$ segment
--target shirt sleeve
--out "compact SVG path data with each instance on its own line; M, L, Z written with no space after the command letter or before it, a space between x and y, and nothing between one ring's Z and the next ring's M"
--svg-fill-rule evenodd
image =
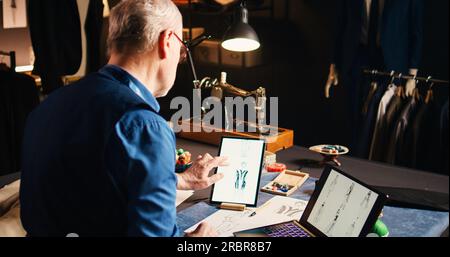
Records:
M180 235L176 223L176 176L174 171L175 163L175 137L172 131L163 119L151 117L157 115L146 111L136 111L126 115L116 126L109 143L107 153L111 153L107 157L110 168L113 170L112 175L124 193L127 209L127 232L129 236L169 237Z

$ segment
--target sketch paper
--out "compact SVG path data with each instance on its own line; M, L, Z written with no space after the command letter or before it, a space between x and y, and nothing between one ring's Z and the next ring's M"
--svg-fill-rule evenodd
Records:
M2 3L3 3L2 8L3 6L3 28L5 29L16 28L26 28L27 26L26 4L26 0L3 0Z
M261 209L254 208L248 209L242 212L226 210L220 210L188 229L184 232L192 232L201 223L207 221L217 232L219 237L232 237L234 232L251 229L264 226L295 220L299 220L308 202L305 201L287 197L279 196L275 196L270 200ZM250 216L256 209L256 215L250 217Z
M229 166L217 168L217 173L221 173L224 174L224 178L215 184L213 193L211 198L213 202L234 203L250 205L255 204L259 186L258 181L261 170L262 156L264 152L264 141L260 140L253 140L230 138L224 138L222 142L220 155L228 157Z
M185 191L181 190L177 190L176 195L176 206L178 206L185 201L191 196L194 194L194 191L189 191L191 190Z

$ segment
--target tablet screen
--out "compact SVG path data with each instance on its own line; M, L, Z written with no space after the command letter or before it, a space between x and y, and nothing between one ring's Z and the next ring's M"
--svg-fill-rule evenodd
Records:
M358 237L372 211L377 199L379 195L375 192L369 189L364 186L332 169L323 187L321 188L320 193L307 221L316 228L329 237L335 236L342 237Z
M224 178L218 182L213 187L211 197L211 202L216 203L227 203L244 204L248 206L256 206L259 184L261 173L265 148L265 141L259 139L237 138L232 138L224 137L222 139L219 156L227 156L228 160L229 166L217 168L216 173L220 173L224 174Z

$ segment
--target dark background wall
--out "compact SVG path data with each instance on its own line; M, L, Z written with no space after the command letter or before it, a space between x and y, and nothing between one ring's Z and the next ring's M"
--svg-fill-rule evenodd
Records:
M333 0L301 0L289 1L288 19L285 19L285 0L276 0L276 19L272 20L268 13L255 12L250 13L250 22L261 38L265 59L265 66L242 69L197 64L199 76L218 76L220 71L228 71L230 83L249 90L261 86L266 87L269 96L279 96L279 121L281 127L291 128L295 130L295 144L306 146L325 143L336 144L346 144L348 140L348 129L345 114L345 96L341 86L333 89L331 99L324 99L324 85L328 75L334 28L335 11L339 1ZM425 26L423 60L420 74L442 79L448 79L448 8L449 0L427 0L425 4ZM176 86L167 98L161 100L163 109L168 110L168 103L173 96L192 94L190 81L191 77L187 66L180 66ZM229 19L223 16L213 17L194 16L194 25L206 26L208 32L217 35L223 34ZM441 102L448 97L448 86L435 89L437 96ZM166 111L166 116L170 116L171 111Z
M281 127L295 129L295 144L306 146L322 143L346 144L348 127L345 118L345 96L341 86L333 90L331 99L324 99L323 88L327 78L333 37L335 10L340 0L275 0L275 20L270 17L270 11L250 12L250 21L261 38L265 65L245 69L196 64L200 76L218 76L221 71L227 71L229 75L229 82L245 89L252 90L260 86L267 88L268 96L279 96L279 122ZM423 58L420 74L448 80L448 48L449 0L425 0L425 22ZM5 30L0 27L0 49L5 51L14 50L18 51L18 65L29 65L29 50L31 46L28 29L15 29ZM173 96L187 96L192 95L191 77L187 65L182 65L179 69L177 81L172 92L165 98L160 100L163 112L168 119L173 112L168 107ZM193 15L193 25L204 26L207 32L220 39L231 20L231 15L224 14L216 16L208 15ZM439 102L448 98L448 87L440 87L435 90ZM187 24L187 14L185 9L185 24ZM286 10L286 2L290 4Z

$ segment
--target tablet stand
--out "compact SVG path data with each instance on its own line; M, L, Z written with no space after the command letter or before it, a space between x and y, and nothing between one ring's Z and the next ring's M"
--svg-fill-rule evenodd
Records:
M219 207L220 209L224 209L238 211L244 211L246 209L246 205L240 204L225 203L221 203Z

